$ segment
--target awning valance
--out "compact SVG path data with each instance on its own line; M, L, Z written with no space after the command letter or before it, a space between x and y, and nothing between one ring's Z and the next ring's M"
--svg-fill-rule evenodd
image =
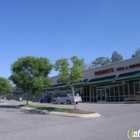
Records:
M134 71L136 72L132 72L121 74L116 78L116 81L121 81L125 80L132 79L140 78L140 71Z
M53 85L53 86L49 88L44 88L47 90L59 89L66 88L71 88L69 86L64 83L63 84L59 84ZM73 84L74 87L81 86L85 85L87 83L88 79L84 79L83 81L77 82Z
M87 85L99 85L100 84L109 83L113 82L113 78L114 79L116 75L112 75L112 76L105 77L93 79L90 80Z
M84 79L84 80L73 84L74 88L76 86L81 86L86 85L86 84L88 80L89 79Z

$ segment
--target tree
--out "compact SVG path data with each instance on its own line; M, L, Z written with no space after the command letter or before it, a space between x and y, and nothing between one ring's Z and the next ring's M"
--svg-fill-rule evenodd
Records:
M74 99L74 89L73 84L75 83L83 80L83 74L82 69L83 63L83 59L79 59L78 57L74 56L69 59L71 60L69 60L66 58L58 59L55 64L54 69L55 67L55 70L59 72L58 76L58 80L63 81L65 84L66 82L66 85L70 86L70 87L72 91L73 99ZM74 104L75 110L76 108L76 104L74 100Z
M131 58L136 57L140 56L140 47L139 47L132 56L133 57Z
M82 71L87 70L92 68L92 65L87 63L83 63L82 70L84 70Z
M111 60L112 64L113 62L117 62L123 60L123 59L122 55L118 53L115 51L112 53Z
M35 93L41 90L42 90L42 88L51 86L51 80L48 76L53 67L53 66L50 62L48 58L38 57L30 56L26 56L28 57L22 57L20 58L12 64L11 68L12 74L10 77L10 80L19 88L23 91L27 93L27 100L26 104L28 104L28 96L30 92Z
M11 92L12 91L12 87L8 79L1 77L0 78L0 93L5 92Z
M98 57L100 58L96 58L95 60L91 62L92 66L95 67L105 65L110 63L110 59L107 57Z

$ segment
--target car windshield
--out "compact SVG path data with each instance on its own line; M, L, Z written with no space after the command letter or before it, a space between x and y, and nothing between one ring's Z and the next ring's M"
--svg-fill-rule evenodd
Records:
M67 94L67 96L74 96L71 94Z

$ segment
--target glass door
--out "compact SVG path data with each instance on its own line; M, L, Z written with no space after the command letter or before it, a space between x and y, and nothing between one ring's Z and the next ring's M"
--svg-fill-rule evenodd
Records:
M96 97L98 102L106 101L106 90L104 89L97 89L97 96Z
M102 95L102 101L106 101L106 93L104 88L102 91L101 89Z

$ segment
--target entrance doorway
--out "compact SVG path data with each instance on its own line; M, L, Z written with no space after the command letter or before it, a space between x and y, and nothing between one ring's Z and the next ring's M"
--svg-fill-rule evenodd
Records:
M106 100L106 90L104 89L97 89L97 95L96 93L97 102L105 102Z

